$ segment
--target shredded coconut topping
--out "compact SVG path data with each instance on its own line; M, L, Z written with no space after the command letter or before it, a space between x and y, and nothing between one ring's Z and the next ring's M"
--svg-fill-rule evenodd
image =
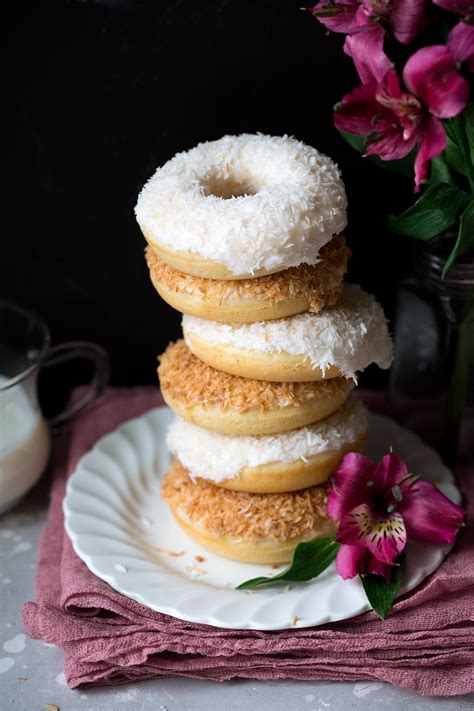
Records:
M335 378L313 382L285 383L263 381L244 378L228 374L213 368L194 356L183 340L170 344L165 352L161 357L158 372L163 393L182 403L187 407L199 406L205 409L217 406L223 411L235 410L241 413L251 410L264 411L276 407L297 406L314 399L331 398L350 390L353 385L351 380L343 378Z
M252 494L230 491L213 485L201 480L195 483L189 478L187 470L176 460L172 465L163 482L162 493L163 498L180 513L201 529L217 536L246 541L270 541L281 542L300 537L309 538L322 533L328 534L331 524L326 512L327 486L323 484L295 492L278 494Z
M351 396L342 407L325 419L306 427L274 435L249 436L245 435L233 436L210 431L177 417L169 427L166 441L170 450L188 470L193 479L201 477L218 483L227 479L235 478L243 468L276 462L295 462L300 459L304 461L319 453L337 450L353 443L367 431L367 417L365 409L359 401Z
M193 349L187 334L194 334L200 339L212 344L229 345L250 351L299 355L310 361L314 368L319 367L323 372L331 365L336 366L345 377L352 378L371 363L375 363L382 368L389 368L393 357L393 348L383 310L373 297L356 285L345 284L340 298L337 304L318 313L305 313L278 320L240 324L223 324L185 315L182 322L184 338L188 346Z
M288 136L274 137L257 134L244 134L237 136L225 136L220 140L202 143L190 150L178 154L157 170L141 191L135 210L137 220L147 239L176 251L191 252L224 265L235 275L253 275L258 269L279 270L304 264L317 264L320 247L345 228L347 202L344 187L338 168L332 160L311 147Z
M320 251L320 261L316 266L302 265L272 274L256 278L235 280L219 280L202 278L185 274L171 267L158 257L148 245L145 251L147 264L154 279L160 282L167 288L175 292L197 295L203 299L220 301L231 298L238 299L253 298L275 303L294 298L306 298L309 304L309 311L318 312L324 307L334 305L340 296L343 278L350 254L343 235L336 235Z

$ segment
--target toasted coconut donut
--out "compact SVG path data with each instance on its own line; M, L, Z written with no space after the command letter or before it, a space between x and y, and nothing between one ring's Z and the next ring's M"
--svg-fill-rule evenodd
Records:
M326 513L327 489L325 485L312 487L296 493L270 494L245 494L228 491L203 481L193 482L185 468L175 460L163 482L162 495L185 532L209 550L225 557L247 562L278 563L291 560L296 545L300 542L334 534L334 525Z
M260 380L292 382L312 381L341 376L352 378L372 362L383 368L388 368L392 360L392 344L383 310L373 297L355 285L345 284L340 298L336 306L328 308L317 314L311 313L300 314L285 319L243 324L223 324L184 315L182 323L185 341L192 352L199 358L213 367L235 375Z
M304 383L278 383L247 379L225 373L207 365L194 356L184 342L180 341L170 344L161 358L158 371L163 396L167 404L182 418L204 428L231 435L257 435L283 432L307 425L328 416L343 404L354 384L351 380L343 378Z
M338 465L345 453L349 451L361 451L365 444L367 433L367 417L363 404L351 397L340 409L325 419L309 426L275 435L239 436L228 435L208 430L178 418L170 426L167 437L167 444L171 452L186 468L193 479L203 478L221 487L237 491L255 493L275 493L298 490L324 482Z
M320 249L336 234L341 233L346 224L346 194L338 169L332 160L294 138L244 134L239 136L225 136L219 140L200 144L187 152L180 153L157 170L141 191L135 210L138 222L145 237L156 254L176 270L200 277L215 279L237 279L270 274L302 264L316 265Z
M316 266L302 265L270 275L257 278L228 281L198 278L175 270L158 257L149 246L146 250L146 257L152 283L162 298L178 311L204 319L226 323L242 323L282 318L307 311L317 312L336 303L342 289L342 282L350 254L343 235L335 236L320 252L321 261Z

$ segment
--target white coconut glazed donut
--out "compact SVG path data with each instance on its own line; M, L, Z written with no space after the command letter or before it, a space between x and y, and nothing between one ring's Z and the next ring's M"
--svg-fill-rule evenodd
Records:
M230 374L257 380L292 382L319 380L343 375L347 378L356 378L357 373L373 362L383 369L391 365L393 348L383 310L373 297L356 285L345 284L340 298L336 305L317 313L306 313L272 321L238 324L224 324L184 315L182 323L185 342L194 355L212 367Z
M212 279L230 279L260 276L303 264L317 264L319 249L346 226L346 195L338 168L331 159L294 138L243 134L200 144L189 151L178 154L158 169L141 191L135 210L138 223L147 241L158 256L173 267L185 273Z
M350 397L342 407L325 419L308 426L274 435L244 436L228 435L208 430L177 417L169 427L166 443L171 452L188 471L192 479L202 478L228 489L258 493L272 493L298 490L319 484L327 479L347 451L359 451L363 448L367 432L367 415L364 407L356 398Z

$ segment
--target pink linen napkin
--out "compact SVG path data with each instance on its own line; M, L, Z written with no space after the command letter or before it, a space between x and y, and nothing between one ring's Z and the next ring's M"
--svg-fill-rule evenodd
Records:
M158 388L122 389L110 389L60 437L55 458L55 470L48 521L41 539L36 580L36 602L24 602L22 617L27 632L33 637L62 647L65 655L65 673L69 686L74 688L97 684L105 685L163 676L184 676L222 681L238 677L261 679L342 680L383 680L412 689L422 694L449 696L467 693L474 690L472 667L474 644L473 614L474 566L474 527L472 521L474 505L474 474L472 465L456 472L468 506L467 525L462 531L454 549L438 570L413 592L399 601L386 621L382 622L371 612L350 620L314 628L271 632L228 630L185 622L150 610L118 593L91 573L74 552L63 526L62 502L67 478L73 471L79 459L99 437L112 430L123 421L136 416L161 403Z

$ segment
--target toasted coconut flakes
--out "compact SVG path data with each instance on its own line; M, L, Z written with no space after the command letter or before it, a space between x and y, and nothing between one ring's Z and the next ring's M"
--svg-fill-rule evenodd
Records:
M200 479L193 483L186 469L175 459L163 482L162 495L165 500L198 527L215 535L239 540L254 541L262 540L280 542L295 538L316 535L319 528L330 524L326 511L327 488L326 483L297 492L274 494L251 494L223 489ZM242 515L242 508L247 508L249 515Z
M171 267L159 258L148 245L145 251L146 260L154 280L162 283L165 288L178 293L185 293L198 296L205 300L222 302L226 297L241 298L246 297L260 299L266 302L275 303L296 298L307 298L311 311L317 312L325 307L336 303L341 291L342 281L350 254L343 235L336 235L323 246L318 257L321 261L314 266L304 265L293 267L277 273L256 278L237 280L216 280L201 278L185 274Z
M202 556L200 555L196 555L195 557L195 561L199 563L205 562L206 559Z
M154 550L158 552L163 553L171 557L180 557L184 555L186 553L183 551L179 551L179 552L166 549L158 547L155 547Z
M312 382L284 383L249 379L224 373L206 364L194 356L182 339L175 343L171 343L161 357L158 372L163 393L191 408L198 405L205 409L211 407L219 406L222 410L232 409L241 413L250 410L267 410L275 407L298 406L310 400L324 398L333 398L341 393L350 391L355 384L352 380L341 377Z
M185 568L185 572L195 577L203 575L205 575L206 571L201 568L198 567L193 564L194 565L186 565Z
M293 617L292 615L290 622L292 626L296 625L300 618L298 616L294 615Z

